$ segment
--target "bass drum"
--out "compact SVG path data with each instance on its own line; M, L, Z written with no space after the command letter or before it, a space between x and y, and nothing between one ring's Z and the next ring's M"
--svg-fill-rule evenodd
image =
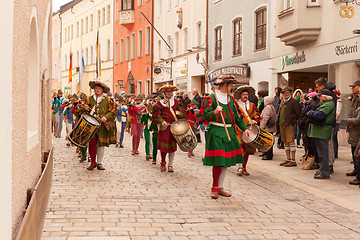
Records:
M100 120L88 114L84 113L71 133L70 133L68 138L71 143L78 147L79 147L83 148L87 146L90 141L99 128L101 124Z
M274 142L274 138L272 134L262 129L256 125L250 125L252 126L248 129L250 132L250 136L248 139L242 132L241 135L241 140L246 144L263 152L267 151L272 147Z
M197 140L195 135L192 130L189 123L185 120L181 119L182 120L178 120L173 123L172 124L170 130L172 134L176 140L179 147L182 151L187 152L191 151L196 148L197 144Z

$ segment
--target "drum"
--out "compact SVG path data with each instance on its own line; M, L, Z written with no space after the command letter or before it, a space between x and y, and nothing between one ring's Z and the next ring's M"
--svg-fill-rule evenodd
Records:
M197 146L197 142L196 137L191 128L189 123L185 120L181 119L183 120L178 120L174 122L171 126L170 130L172 134L176 140L178 145L181 150L187 152L191 151Z
M71 143L78 147L86 147L92 138L99 128L101 124L100 120L88 114L84 113L71 133L70 133L68 138Z
M248 139L242 132L241 136L241 140L246 144L263 152L265 152L269 150L272 146L274 141L273 135L270 133L261 128L256 125L252 125L248 130L250 131L250 136Z

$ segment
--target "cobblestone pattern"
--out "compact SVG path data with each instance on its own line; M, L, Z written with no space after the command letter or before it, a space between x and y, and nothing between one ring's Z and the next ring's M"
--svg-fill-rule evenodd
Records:
M124 149L112 147L106 148L103 164L106 171L86 171L87 163L79 163L74 147L66 147L64 139L54 139L54 178L42 238L44 240L101 240L176 239L180 240L185 239L360 239L360 216L350 211L252 171L249 177L240 177L234 174L235 166L228 172L224 186L234 195L229 198L210 199L211 175L211 168L202 165L200 149L195 151L195 157L188 158L186 153L178 151L174 163L174 173L160 172L159 166L145 160L143 138L140 145L140 155L134 156L130 155L131 139L127 134Z

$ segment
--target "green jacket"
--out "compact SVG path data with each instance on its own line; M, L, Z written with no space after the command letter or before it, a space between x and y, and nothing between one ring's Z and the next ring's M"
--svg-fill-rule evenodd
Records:
M309 126L308 131L307 133L308 137L323 139L331 139L332 131L332 123L333 123L336 116L335 106L333 101L331 100L327 100L322 103L316 110L317 111L309 111L308 115L310 123ZM313 119L315 123L316 122L322 122L325 117L325 123L327 123L323 125L319 125L312 123L311 119Z
M348 118L347 121L347 125L349 126L348 130L349 134L349 138L348 141L351 146L357 146L358 143L360 139L360 107L357 107L352 118Z

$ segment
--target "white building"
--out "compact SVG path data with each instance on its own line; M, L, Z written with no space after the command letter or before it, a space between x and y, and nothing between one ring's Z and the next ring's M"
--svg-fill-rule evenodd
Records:
M61 22L60 13L59 11L55 13L54 13L52 17L52 65L53 63L52 70L52 91L57 91L57 90L62 88L61 83Z
M197 63L196 56L198 53L200 61L205 58L206 36L206 0L154 0L154 23L155 27L163 37L167 43L167 45L156 32L154 35L154 90L159 89L162 85L169 84L174 84L181 90L190 93L192 89L196 88L201 92L205 92L206 88L205 83L204 70L202 66Z
M96 0L92 1L80 0L75 0L65 5L61 6L60 11L60 15L62 27L61 67L62 71L62 89L67 93L76 93L80 91L90 95L89 81L96 80L96 44L97 32L99 32L99 48L101 63L101 73L100 80L106 83L110 88L112 93L113 65L113 1L109 0ZM79 75L81 60L81 55L83 56L85 65L84 78L83 82L79 82ZM69 78L70 52L72 52L72 83L68 83Z

